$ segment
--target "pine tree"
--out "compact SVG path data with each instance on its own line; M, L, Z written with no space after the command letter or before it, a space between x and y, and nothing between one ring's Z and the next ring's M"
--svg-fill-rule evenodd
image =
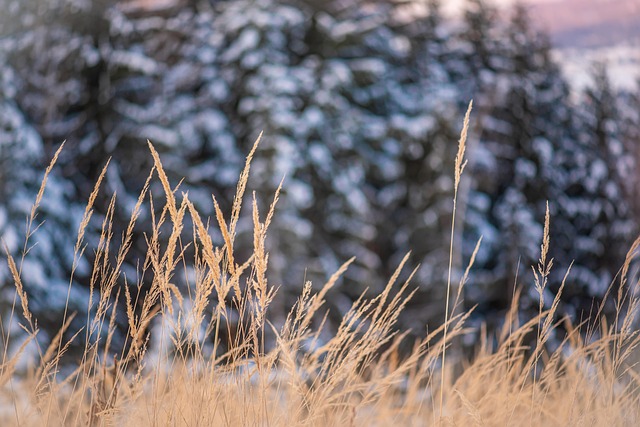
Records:
M59 316L67 303L68 272L73 263L73 240L69 240L66 230L77 229L82 210L73 203L71 189L60 177L59 170L55 170L49 175L46 187L37 210L32 211L43 181L44 165L50 160L45 156L44 144L37 130L18 106L15 97L18 92L17 73L6 63L0 70L0 201L0 239L2 243L3 262L0 266L0 290L3 296L3 305L0 309L0 315L7 315L7 305L13 302L14 283L6 262L5 253L13 258L22 274L22 279L29 298L29 308L38 316L38 324L44 329L41 338L59 328ZM69 305L73 311L86 307L86 293L78 292L70 296ZM86 272L86 264L78 263L78 272Z
M616 96L604 68L602 65L594 67L593 86L586 88L579 112L579 143L587 154L585 164L580 165L571 180L569 190L582 203L567 207L575 228L571 254L576 260L575 288L573 297L575 306L582 302L581 309L585 311L592 298L601 298L612 283L638 230L638 221L633 216L625 190L632 171L632 157L624 145L620 128L621 116L618 109Z
M538 257L547 200L552 205L562 196L562 186L568 172L560 163L571 146L571 109L568 103L568 87L550 56L547 39L531 29L524 8L515 8L512 18L504 30L507 35L500 67L493 67L492 84L481 83L486 104L480 107L478 122L480 127L479 144L472 156L475 186L469 201L466 247L468 257L478 238L482 235L484 248L476 264L475 285L469 292L469 301L482 303L487 311L507 308L513 295L513 285L519 283L520 277L528 277L529 266L534 265ZM535 307L535 293L530 296L524 295L524 304ZM557 217L553 208L553 219ZM566 260L561 258L560 265ZM482 27L480 23L473 24Z
M625 178L626 186L626 196L628 200L636 218L640 218L640 186L637 185L640 175L640 80L636 83L635 88L621 91L618 97L621 120L621 129L624 148L629 155L630 159L630 167L625 171L626 175L620 174Z
M56 149L66 139L66 146L49 178L34 227L43 224L29 242L34 245L25 258L24 284L30 299L30 306L41 327L53 334L63 325L63 312L87 312L88 286L90 274L91 252L75 253L74 246L86 203L107 157L103 149L104 137L111 131L103 119L107 116L104 101L109 89L104 86L104 59L101 53L108 27L105 17L109 2L59 0L44 4L35 1L13 2L8 17L15 17L2 30L7 32L0 45L0 55L9 68L16 70L12 101L38 136L39 146L31 145L30 163L34 181L29 184L39 189L42 173ZM99 239L100 227L109 197L103 188L92 223L88 225L83 243L94 249ZM71 329L77 330L84 326L79 315ZM25 193L21 196L35 201L34 190ZM111 181L118 181L118 176L111 173ZM20 153L15 151L9 155L20 157ZM19 259L22 253L13 253Z
M388 2L370 2L362 9L355 2L300 8L263 1L252 6L238 0L219 9L218 27L227 39L219 56L221 73L230 88L231 97L223 108L233 124L239 142L265 129L266 138L253 170L255 186L271 192L286 172L284 192L273 229L279 243L271 258L276 278L296 289L305 277L318 283L354 254L357 260L347 273L343 291L354 299L368 286L375 292L391 274L408 249L413 249L412 262L424 264L416 280L427 294L442 289L445 226L449 221L452 186L452 162L457 136L451 125L458 112L446 76L438 64L425 61L423 55L435 46L421 26L400 21ZM441 317L438 310L426 317L423 309L415 322ZM423 30L422 38L410 37Z
M590 95L590 104L599 106L585 116L577 117L575 107L570 103L568 86L550 56L550 47L546 38L531 31L524 9L516 8L508 28L508 67L496 77L498 84L493 87L493 107L479 120L482 127L474 169L476 184L470 199L467 223L467 257L480 234L484 236L484 251L477 261L474 279L476 285L469 292L469 302L479 302L485 312L507 308L515 285L532 283L528 267L535 264L538 256L547 200L551 211L551 254L555 261L544 299L548 305L557 291L568 267L572 266L562 298L561 311L577 318L587 316L591 308L598 304L623 261L633 228L619 173L626 160L618 137L606 132L616 120L610 108L614 103L605 80L599 78L598 90ZM539 296L533 291L523 295L522 306L535 312Z

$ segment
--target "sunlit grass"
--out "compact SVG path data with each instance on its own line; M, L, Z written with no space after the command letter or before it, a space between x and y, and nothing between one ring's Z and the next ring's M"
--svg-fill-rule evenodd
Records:
M21 270L22 260L5 255L15 283L15 298L8 322L1 323L4 348L0 370L0 425L36 426L83 425L285 426L404 425L509 425L636 425L640 422L639 377L635 352L640 341L633 319L638 310L637 281L629 279L629 267L640 245L640 239L632 246L611 296L616 301L617 315L613 323L602 320L598 332L556 317L562 286L552 302L544 302L546 279L551 269L548 208L539 262L530 285L540 296L539 315L519 324L517 291L501 330L494 336L483 332L472 359L447 358L451 344L466 332L465 322L471 313L460 311L457 306L468 278L468 268L459 284L447 284L446 317L442 326L406 346L407 332L396 330L397 319L414 292L410 279L398 284L399 275L410 255L404 258L380 295L361 295L330 337L324 332L325 297L353 261L349 260L320 288L306 282L283 325L271 324L269 309L277 290L268 280L267 232L276 212L280 187L262 213L254 193L249 211L253 225L253 254L245 260L234 249L236 230L241 215L252 158L259 144L256 140L240 177L231 213L224 213L214 198L215 218L203 219L186 194L178 194L164 171L160 156L149 142L154 164L123 235L115 239L112 230L115 195L106 210L100 242L93 252L92 294L83 331L69 331L73 315L65 312L60 332L43 348L38 338L37 321L30 312ZM141 262L138 282L122 286L122 265L127 258L140 212L145 205L152 214L151 233L147 234L148 253ZM75 246L76 260L85 254L84 232L91 218L105 167L89 200ZM125 311L129 322L125 347L114 356L112 345L117 310ZM85 339L84 352L70 372L60 373L61 361L72 340ZM35 237L38 206L57 153L44 176L42 187L28 221L24 254ZM462 177L469 114L464 124L454 173L457 187ZM561 322L566 335L557 349L549 350L549 339ZM152 181L158 179L164 191L164 201L154 200L149 190ZM211 236L214 226L223 242L216 246ZM10 333L19 321L23 334ZM183 279L189 286L181 291L176 284ZM149 291L140 294L144 276Z

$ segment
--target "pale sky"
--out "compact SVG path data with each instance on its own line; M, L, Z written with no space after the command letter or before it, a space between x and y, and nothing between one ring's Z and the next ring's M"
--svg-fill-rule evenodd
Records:
M461 9L461 7L465 4L466 0L446 0L442 2L443 9L448 12L452 12L454 13ZM503 6L507 6L517 2L517 0L489 0L488 3ZM551 2L556 0L521 0L522 3L530 4L539 3L546 3Z

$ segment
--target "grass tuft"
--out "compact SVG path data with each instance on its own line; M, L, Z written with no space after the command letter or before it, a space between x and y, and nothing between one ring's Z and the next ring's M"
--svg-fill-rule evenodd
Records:
M466 164L465 150L472 104L465 116L455 163L455 189L445 316L443 324L413 343L405 343L409 332L396 329L397 318L414 295L411 279L397 283L410 254L406 255L379 295L360 295L332 335L325 330L325 298L354 260L348 260L318 289L308 282L281 325L270 322L270 308L278 289L269 282L268 229L276 212L281 182L266 213L260 214L255 192L252 197L253 253L245 259L233 249L237 225L241 215L252 158L258 146L259 137L247 158L230 212L225 213L213 196L215 219L203 219L186 193L178 197L151 142L149 148L154 164L118 246L113 234L112 219L117 197L112 196L102 226L101 240L95 249L90 299L85 330L70 331L74 314L66 314L59 333L35 356L26 349L38 341L37 319L30 313L20 266L8 252L6 256L15 286L14 308L19 298L25 334L17 336L3 327L4 349L0 365L0 426L158 426L241 426L502 425L561 426L596 425L619 426L640 424L640 373L637 365L640 337L633 320L639 306L636 280L631 278L628 271L640 245L640 239L633 245L621 270L615 300L618 315L610 324L602 317L598 334L556 316L569 271L550 305L544 300L548 276L553 266L549 236L550 216L547 208L540 258L530 285L540 298L538 315L531 319L519 319L518 300L523 288L517 288L502 328L494 336L483 330L472 358L447 358L457 340L468 331L466 322L472 312L460 310L463 288L468 285L469 272L481 243L481 238L456 289L452 289L452 261L458 187ZM122 272L142 206L146 204L151 212L151 232L145 236L149 251L133 284ZM89 200L75 246L76 259L85 252L83 240L106 166ZM59 368L71 342L85 337L84 353L63 375ZM124 348L111 348L118 313L127 317L127 336ZM23 261L46 181L59 151L47 171L28 223ZM158 206L148 188L156 178L165 192L164 205ZM555 350L548 345L560 322L567 332ZM221 245L215 245L211 236L213 226L222 237ZM12 309L10 324L19 320ZM150 290L141 293L143 283Z

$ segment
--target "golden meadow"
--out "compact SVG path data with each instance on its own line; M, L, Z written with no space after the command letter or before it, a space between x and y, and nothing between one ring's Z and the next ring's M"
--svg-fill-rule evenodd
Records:
M213 197L216 218L203 218L176 183L169 182L152 142L148 145L154 163L123 236L115 236L111 224L117 197L111 197L98 247L87 249L84 237L108 164L101 173L86 208L75 246L76 259L92 251L91 297L86 313L65 313L62 328L47 344L38 339L38 323L29 310L29 301L22 279L23 259L5 255L16 288L11 312L1 325L4 345L0 368L0 426L415 426L439 425L466 426L631 426L640 423L638 347L640 340L634 323L639 303L636 280L629 271L640 242L636 240L606 298L615 302L616 316L608 320L596 309L590 323L576 324L556 315L561 291L571 279L570 268L554 301L544 301L545 287L554 262L549 256L549 214L547 209L539 261L533 268L533 281L522 285L534 289L540 300L538 315L521 323L518 314L518 288L501 329L493 335L482 331L473 355L466 355L458 349L470 312L461 310L461 302L478 246L460 282L453 282L450 262L445 317L439 329L422 333L419 340L407 343L408 331L396 330L396 320L413 294L415 284L397 281L410 253L402 261L380 295L362 294L333 333L327 335L325 297L352 262L348 260L323 284L305 283L283 325L270 322L270 307L278 288L269 282L267 238L270 223L277 212L279 189L268 202L246 194L251 160L258 147L258 140L248 155L230 212L223 212ZM127 258L139 213L145 204L154 213L146 258L140 262L139 282L121 286L123 261ZM240 215L250 215L253 223L253 254L242 259L233 248ZM24 254L37 238L37 214L50 172L55 165L60 149L47 169L27 224ZM464 121L454 171L456 196L451 217L456 218L457 190L463 175L470 107ZM124 351L112 349L117 310L126 312L128 327ZM69 371L62 371L62 362L72 342L85 342L84 350ZM165 199L155 200L148 189L154 179L161 183ZM86 316L86 326L79 331L69 331L73 316ZM549 346L550 338L562 325L561 345ZM178 277L188 277L189 288L181 291L174 283ZM210 235L214 227L224 237L221 245L214 244ZM143 280L151 281L148 293L140 292ZM228 322L233 313L240 313L235 322Z

